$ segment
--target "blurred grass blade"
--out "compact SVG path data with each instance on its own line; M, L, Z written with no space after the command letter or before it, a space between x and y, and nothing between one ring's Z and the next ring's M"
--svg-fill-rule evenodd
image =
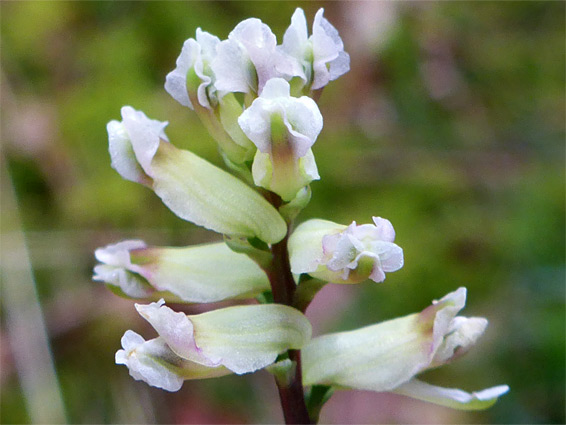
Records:
M14 189L3 156L0 156L1 172L1 201L2 209L0 255L2 290L2 305L6 319L5 326L31 423L42 424L49 423L53 424L66 423L66 415L53 361L51 355L47 332L34 280L31 263L21 223Z

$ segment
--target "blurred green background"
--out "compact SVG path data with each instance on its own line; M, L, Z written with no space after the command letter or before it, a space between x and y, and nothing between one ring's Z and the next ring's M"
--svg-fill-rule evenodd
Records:
M339 391L323 410L322 421L329 423L565 423L564 134L565 104L565 2L554 2L4 2L0 3L1 19L2 200L1 423L281 423L276 390L268 373L186 382L181 392L170 394L130 379L125 367L114 365L114 354L126 328L152 337L153 333L134 312L132 301L120 299L90 280L94 248L126 238L140 238L154 245L186 245L220 238L173 216L149 190L122 179L110 166L105 125L127 104L144 111L152 118L169 121L169 140L221 165L217 149L192 112L171 99L163 88L165 76L173 68L182 44L199 26L223 39L240 20L253 16L269 24L280 41L296 6L304 7L310 23L319 6L340 32L351 58L351 72L327 87L319 103L326 125L313 149L322 179L312 185L314 197L300 218L321 217L346 224L370 222L372 214L390 219L397 230L397 243L405 249L405 267L381 284L325 287L309 311L317 332L350 329L423 309L430 301L464 285L470 290L464 315L486 316L491 322L485 337L464 359L424 376L429 382L471 390L507 383L512 391L485 412L458 412L393 395ZM56 375L49 373L49 357L41 330L47 332Z

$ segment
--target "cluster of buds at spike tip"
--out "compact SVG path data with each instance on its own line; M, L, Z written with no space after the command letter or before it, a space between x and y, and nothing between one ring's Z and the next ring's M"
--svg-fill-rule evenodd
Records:
M293 220L311 199L310 183L320 178L312 148L323 128L323 118L314 99L325 85L348 71L350 59L336 30L323 16L322 8L316 13L310 36L304 12L297 8L280 46L270 28L255 17L242 22L223 40L198 28L195 37L185 41L174 70L166 76L165 90L181 104L194 110L215 140L230 173L169 142L165 129L168 123L155 120L129 106L122 107L120 119L107 123L111 165L122 177L150 188L176 216L223 235L224 242L184 247L153 247L140 240L128 240L97 249L94 277L118 295L151 303L135 305L139 314L151 324L159 336L147 341L133 331L126 331L115 361L127 366L133 378L169 391L178 391L185 380L249 373L266 368L275 375L278 385L299 388L300 403L304 404L302 385L395 392L461 410L486 408L509 389L504 385L473 393L431 386L414 378L421 372L451 362L472 347L488 325L485 319L456 316L465 303L466 291L462 287L419 313L348 332L324 335L311 340L311 325L303 313L318 290L326 283L349 284L385 281L386 274L403 268L403 251L395 242L395 231L389 220L373 216L373 224L340 224L320 219L309 220L293 228ZM221 308L195 316L173 311L166 303L205 303L247 299L247 304ZM295 350L303 350L303 362L296 361ZM276 291L286 291L285 297L275 297ZM254 297L262 305L249 305ZM319 412L322 402L312 408ZM287 305L269 302L274 299Z

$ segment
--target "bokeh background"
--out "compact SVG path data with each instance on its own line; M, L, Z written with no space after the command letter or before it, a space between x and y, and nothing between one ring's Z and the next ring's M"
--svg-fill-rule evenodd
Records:
M327 285L308 311L317 333L350 329L424 309L431 301L463 285L470 290L465 314L488 317L491 325L483 339L464 359L424 376L431 383L471 390L507 383L512 391L485 412L459 412L388 394L337 392L321 413L324 423L565 423L564 149L565 125L565 3L561 2L107 2L1 2L1 167L2 189L1 423L266 423L283 421L274 384L268 373L186 382L181 392L170 394L130 379L125 367L113 364L123 331L133 329L149 338L154 334L133 310L132 301L114 297L103 285L91 282L94 248L126 238L140 238L154 245L183 245L219 240L219 236L174 217L147 188L122 180L110 166L105 126L126 103L143 110L152 118L169 121L168 136L178 146L188 148L217 164L222 164L214 144L192 112L171 99L163 88L165 76L173 68L183 42L200 27L224 39L240 20L254 16L269 24L280 41L296 6L304 7L309 23L320 5L341 34L351 58L351 72L327 87L319 103L326 123L314 149L322 180L313 184L313 199L300 218L321 217L346 224L370 222L372 214L391 219L397 231L397 243L404 248L406 265L382 284Z

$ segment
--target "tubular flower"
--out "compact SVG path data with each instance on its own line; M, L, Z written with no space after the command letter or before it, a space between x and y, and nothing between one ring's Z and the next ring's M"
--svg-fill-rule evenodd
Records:
M329 81L334 80L349 71L350 57L344 50L344 46L336 28L323 17L324 9L319 9L315 16L311 36L308 36L307 24L304 12L301 8L297 8L291 19L291 24L284 34L283 43L280 47L281 51L294 58L295 62L293 69L295 75L301 78L306 86L313 90L317 90L327 85Z
M125 241L95 250L95 258L102 263L95 266L94 280L105 282L115 291L128 297L157 299L161 297L173 302L208 303L227 299L253 297L269 289L269 281L260 267L245 255L234 252L224 243L200 245L183 248L161 247L149 247L142 241Z
M124 349L117 352L116 362L127 365L135 379L142 379L151 385L175 391L180 388L180 380L194 378L218 376L228 373L245 374L261 369L273 363L279 354L289 349L300 349L311 337L311 326L307 318L297 310L287 306L275 304L265 305L246 305L224 308L196 315L186 315L180 312L174 312L161 301L145 305L136 304L136 309L158 332L160 338L146 342L137 335L127 332L122 341Z
M354 222L348 226L341 225L328 221L317 219L310 220L298 226L290 238L289 242L290 258L292 271L296 274L307 273L314 277L335 283L357 283L370 279L376 282L382 282L385 278L385 272L392 272L400 269L403 265L403 250L393 242L395 238L395 232L389 220L378 217L373 217L374 224L368 224L358 225Z
M168 123L149 119L144 113L127 106L122 108L122 122L114 121L108 122L109 146L113 167L126 179L145 184L157 194L168 208L179 217L220 233L248 237L256 237L268 243L274 243L282 239L286 232L286 224L277 211L259 194L237 178L216 167L187 150L180 150L169 143L163 129Z
M289 83L281 78L276 78L268 81L262 93L238 119L239 124L243 131L258 148L252 167L252 173L255 184L277 193L286 201L294 199L298 191L319 177L311 148L322 128L323 122L319 109L313 100L305 96L299 98L291 97Z
M465 306L466 288L460 288L418 313L352 331L325 335L313 339L303 350L303 377L306 385L322 384L346 388L377 391L390 391L450 407L467 410L482 409L491 406L500 396L509 390L505 385L491 388L475 393L437 387L418 381L414 376L424 371L450 362L469 350L483 333L487 325L487 320L483 318L467 318L455 315Z

